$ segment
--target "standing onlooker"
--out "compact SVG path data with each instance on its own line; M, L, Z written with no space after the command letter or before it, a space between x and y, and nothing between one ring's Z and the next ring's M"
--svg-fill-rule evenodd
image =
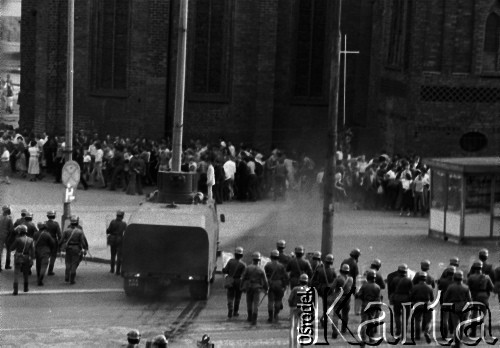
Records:
M40 150L36 142L37 141L32 140L30 143L30 147L28 149L29 155L29 159L28 174L32 176L29 181L36 181L40 173L39 159L40 151Z
M212 163L212 159L208 159L208 164L206 176L207 189L208 199L209 201L213 200L213 193L212 189L215 184L215 172L214 167Z
M425 212L424 201L424 186L425 184L421 171L417 169L416 171L417 175L413 182L412 189L413 187L413 200L414 216L418 215L417 214L417 211L420 211L420 216L424 216Z
M1 177L3 177L2 183L4 182L8 184L10 184L9 173L10 175L10 153L7 148L7 147L4 143L0 143L0 167Z
M94 181L94 183L97 181L101 183L101 187L105 188L106 186L102 170L103 164L103 160L104 152L103 152L101 144L97 141L95 144L96 152L95 150L94 165L91 175L91 177Z
M401 207L400 216L406 211L407 211L407 216L411 216L411 209L413 201L413 194L411 189L412 179L411 174L407 172L403 172L401 176L401 183L403 192L402 193L402 203Z
M224 174L225 172L224 191L224 200L227 201L232 200L234 196L234 184L236 169L236 164L231 156L226 156L226 161L223 166Z
M27 174L26 157L25 151L25 147L23 142L18 142L16 149L16 171L19 172L22 178L25 178Z

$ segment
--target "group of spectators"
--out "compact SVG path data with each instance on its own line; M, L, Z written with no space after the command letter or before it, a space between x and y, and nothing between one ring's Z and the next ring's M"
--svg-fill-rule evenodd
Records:
M238 147L221 137L214 143L191 140L183 147L181 171L198 173L198 191L207 194L211 193L218 204L231 200L254 201L270 198L284 200L286 191L291 191L311 195L317 190L322 194L323 188L324 166L317 166L311 156L293 151L287 153L277 148L267 153L241 143ZM400 215L427 214L429 207L430 170L417 156L388 155L385 151L367 161L364 155L352 157L341 150L336 153L335 200L352 203L355 209L380 209L400 211ZM143 194L143 186L156 186L157 171L170 171L172 167L171 143L169 139L155 140L144 138L134 139L108 135L104 137L81 130L74 135L73 158L81 167L81 184L85 190L90 186L112 190L121 189L128 194ZM36 181L49 174L53 175L55 182L60 182L66 147L64 136L52 136L45 133L38 136L26 132L0 131L0 151L4 181L9 182L9 173L15 172L20 177Z

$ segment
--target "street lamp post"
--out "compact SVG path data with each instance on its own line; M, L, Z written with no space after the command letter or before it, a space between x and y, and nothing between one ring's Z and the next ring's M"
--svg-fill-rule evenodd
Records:
M323 211L322 234L321 250L323 255L332 254L333 246L334 210L334 177L336 169L337 132L339 91L340 59L341 45L341 18L342 0L334 0L334 28L331 48L330 83L328 118L329 123L328 132L327 155L327 166L326 166L323 180L324 184L324 198Z

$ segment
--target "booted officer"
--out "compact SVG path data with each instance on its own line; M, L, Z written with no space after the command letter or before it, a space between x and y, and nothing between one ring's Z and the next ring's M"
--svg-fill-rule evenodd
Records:
M14 227L13 228L13 223L9 206L6 205L2 207L2 214L0 217L0 273L2 270L1 265L2 255L3 249L5 244L7 254L6 259L5 269L11 268L10 266L9 237L12 235Z
M490 278L488 274L483 274L482 270L484 266L482 261L475 261L472 266L471 273L468 278L467 283L471 292L471 296L473 301L482 303L484 307L489 308L489 299L490 295L494 288L493 283ZM481 311L485 318L487 315L485 308L480 308L479 306L475 307L472 313L473 317L478 317ZM472 330L472 337L476 337L476 326Z
M482 273L489 276L492 282L496 281L495 280L495 276L493 268L493 265L487 262L489 254L489 251L486 249L481 249L479 252L479 259L482 263ZM468 275L472 274L472 266L471 268Z
M443 273L444 277L442 276L438 281L438 290L441 291L440 304L442 306L444 302L444 295L449 287L453 282L453 277L456 271L456 266L448 266ZM441 317L440 330L442 337L446 337L448 332L453 333L451 331L453 326L452 325L451 318L448 311L441 311Z
M421 271L426 273L426 284L428 284L433 290L435 287L436 282L434 279L428 272L430 268L430 264L431 264L429 260L424 260L422 261L421 262ZM413 285L415 285L419 283L419 279L416 277L414 277L413 280Z
M301 302L299 297L303 296L298 293L301 292L305 292L309 289L308 285L309 281L307 274L300 275L298 280L299 282L297 286L292 289L288 299L288 302L290 310L290 318L292 325L292 327L296 327L299 318L301 313L301 309L296 306ZM296 332L296 330L293 331Z
M374 260L373 260L370 266L370 269L375 271L376 273L375 283L379 286L382 291L386 287L383 277L380 272L381 265L381 261L380 259L376 259ZM367 275L366 273L365 276Z
M242 292L240 286L241 288L241 277L247 266L241 260L243 256L244 251L242 247L236 247L234 254L234 258L230 259L224 268L223 267L222 273L225 274L234 279L232 285L226 285L227 293L228 318L236 317L239 316L239 309Z
M88 250L88 242L80 225L79 227L79 220L77 216L72 215L70 218L70 224L67 229L63 232L63 236L61 242L61 251L66 252L65 259L65 281L75 285L76 270Z
M49 262L50 257L57 248L56 242L47 230L45 223L38 223L38 231L34 234L35 248L36 262L37 286L43 286L43 279L45 275Z
M369 310L365 310L369 302L381 302L381 290L378 284L375 283L377 272L373 269L369 269L366 273L366 277L367 281L361 287L356 295L356 297L362 302L361 309L362 307L361 318L362 322L366 322L367 320L371 320L377 318L381 308L372 306ZM365 341L367 335L371 341L373 334L373 328L368 329L366 326L362 333L362 346Z
M279 262L283 264L286 270L286 268L289 262L290 264L291 258L290 256L285 254L284 251L285 247L286 249L286 244L285 240L279 240L277 243L277 249L279 252Z
M290 261L286 267L287 274L289 272L290 284L291 290L299 284L299 278L301 274L307 274L309 279L311 279L313 274L311 266L308 260L306 260L303 258L305 250L303 246L299 246L295 248L295 258Z
M27 212L25 215L25 220L23 223L27 228L27 236L31 238L34 236L35 232L37 232L37 228L33 222L33 215L31 212Z
M33 263L33 260L35 256L34 244L33 239L27 236L27 227L24 225L20 225L16 228L17 230L18 236L11 246L11 250L15 251L14 260L14 282L13 286L14 290L13 295L18 295L18 282L19 274L22 273L24 281L24 293L29 291L28 283L29 271Z
M29 212L25 209L22 209L21 212L21 217L14 222L14 228L22 224L24 224L26 215Z
M62 232L59 223L55 220L56 216L56 212L53 210L47 212L47 216L48 220L45 223L48 234L49 233L56 243L56 246L59 246L60 242L62 238ZM58 247L56 247L52 252L50 256L50 259L48 271L48 276L52 276L56 273L53 272L56 259L57 259Z
M129 331L127 334L127 337L128 345L125 347L130 348L135 348L139 346L141 335L139 331L134 329L134 330Z
M357 280L359 274L358 261L360 254L361 256L361 251L357 248L352 250L349 254L350 257L342 261L341 265L346 264L350 265L349 266L350 271L349 275L351 276L353 281L355 282L356 286L358 286ZM355 298L354 301L354 312L357 316L361 314L361 301Z
M467 285L463 284L463 280L464 276L462 271L458 269L453 276L453 282L448 288L444 296L444 303L450 303L454 305L454 309L450 314L451 319L452 323L452 329L453 335L455 342L455 346L458 347L460 346L460 337L456 337L456 329L459 323L465 321L469 313L467 312L463 312L463 309L466 303L472 301L471 293Z
M111 266L110 273L115 273L115 258L116 260L116 276L121 274L122 248L122 242L124 233L128 225L123 221L124 215L124 211L119 210L116 214L116 219L112 220L109 226L106 231L107 237L107 243L110 247L111 251Z
M349 320L349 316L351 297L351 291L354 284L354 280L350 274L350 267L347 263L343 263L345 264L341 265L339 278L343 278L344 283L343 290L343 294L339 302L344 304L342 307L341 316L342 320L341 333L344 334L346 333Z
M423 271L418 271L413 279L418 281L412 288L410 295L410 299L413 305L422 301L425 304L416 308L415 313L415 339L420 340L421 331L423 331L426 342L429 344L431 343L430 331L430 327L432 316L432 311L427 310L427 306L434 301L434 296L432 288L427 282L428 277L427 273Z
M394 310L396 329L396 336L400 336L403 329L405 330L407 328L402 328L402 323L403 303L406 303L410 301L410 296L412 288L412 281L407 277L408 266L405 264L401 264L398 268L398 274L392 281L389 285L389 289L392 295L392 302L394 306ZM406 310L406 322L408 322L409 310Z
M252 255L253 263L247 266L247 267L243 273L242 278L242 291L247 293L246 294L247 309L248 315L247 321L254 325L256 325L258 313L258 309L260 298L260 293L263 291L268 292L268 282L265 273L258 265L261 259L261 254L255 251Z
M273 250L270 256L272 261L265 265L264 270L269 283L268 302L268 312L269 316L268 321L270 323L278 321L278 315L283 306L282 300L284 296L285 289L288 284L288 276L284 266L279 261L279 250Z
M332 254L326 255L324 263L317 269L317 272L315 272L311 281L311 286L315 287L318 292L318 295L322 298L329 295L328 293L334 281L338 277L333 266L334 258Z

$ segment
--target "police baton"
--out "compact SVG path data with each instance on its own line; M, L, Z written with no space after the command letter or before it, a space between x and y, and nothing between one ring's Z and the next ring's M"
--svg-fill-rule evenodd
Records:
M268 294L268 293L267 291L261 300L258 305L259 308L261 304Z

